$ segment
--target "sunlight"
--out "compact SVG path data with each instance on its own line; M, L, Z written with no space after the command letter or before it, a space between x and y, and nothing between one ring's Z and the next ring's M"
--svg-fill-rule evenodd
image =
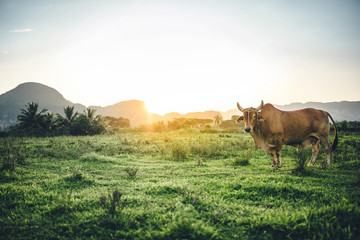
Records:
M189 105L186 102L182 104L176 101L171 100L167 100L164 98L160 97L158 98L153 98L145 100L146 102L146 107L150 113L155 113L160 115L164 115L168 113L177 112L182 114L187 113L191 111L191 106L189 109Z
M147 110L151 113L155 113L161 115L165 115L165 114L176 110L171 106L167 106L166 101L162 102L161 102L158 100L151 99L146 101L146 106Z
M66 69L67 77L74 87L74 91L82 87L80 81L86 79L87 83L88 100L81 100L103 106L113 104L121 100L136 99L145 101L150 112L162 114L176 111L186 113L192 111L208 110L209 106L215 110L219 107L224 110L233 107L234 102L242 100L244 104L258 102L261 96L254 95L252 89L260 84L263 91L268 91L267 85L271 83L269 76L277 76L277 70L274 66L275 59L270 59L260 55L257 49L250 45L245 46L216 35L210 30L202 26L202 21L198 20L192 25L187 21L176 15L168 15L168 19L177 29L177 33L170 31L172 24L158 21L162 20L148 13L144 13L149 20L143 27L146 34L132 30L139 27L136 16L126 15L121 17L115 16L110 16L98 22L90 28L78 30L69 35L69 41L63 61ZM215 97L220 93L218 89L231 90L232 96ZM154 36L150 31L158 32ZM239 93L233 94L237 88ZM263 94L258 88L257 93ZM165 25L165 30L160 30Z

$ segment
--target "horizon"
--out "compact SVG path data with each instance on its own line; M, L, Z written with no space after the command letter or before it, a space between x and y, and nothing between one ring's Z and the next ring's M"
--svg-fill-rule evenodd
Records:
M211 110L224 112L236 108L237 102L246 107L257 106L261 100L277 105L285 105L293 103L359 101L360 77L360 33L358 29L360 22L360 2L335 0L314 2L309 0L299 2L271 1L248 2L244 1L166 1L162 0L150 1L136 0L129 2L70 0L58 2L50 0L20 1L15 2L6 0L0 2L0 95L25 82L37 82L55 89L72 102L90 106L107 106L131 99L144 101L149 112L162 115L175 111L181 114Z
M237 107L232 108L223 110L209 108L204 110L187 112L181 112L174 110L167 112L163 114L158 113L149 111L147 106L146 101L138 99L133 99L123 100L118 102L103 106L99 105L85 105L81 103L71 101L71 99L66 99L61 92L54 88L53 87L36 82L25 82L20 84L13 89L9 90L10 91L13 90L21 85L26 84L38 84L48 88L54 90L66 100L70 101L72 104L77 105L82 105L87 108L96 107L104 108L112 106L121 103L134 101L143 102L145 107L149 113L150 114L156 114L162 116L175 113L178 114L183 115L195 113L214 112L220 112L221 114L225 114L232 111L237 110ZM307 102L294 102L286 104L280 104L272 103L264 101L264 105L265 104L269 103L275 105L273 106L286 107L295 104L301 104L303 105L315 103L326 104L328 104L346 102L360 102L360 101L355 101L341 100L343 101L321 102L315 102L311 101ZM4 94L5 93L0 93L0 96Z

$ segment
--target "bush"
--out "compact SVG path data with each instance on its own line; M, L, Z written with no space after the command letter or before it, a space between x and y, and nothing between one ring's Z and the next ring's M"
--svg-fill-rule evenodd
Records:
M189 150L184 144L181 144L176 142L171 145L170 144L171 159L177 161L183 161L187 159L188 158Z
M174 214L172 218L172 222L166 225L162 232L159 235L161 236L154 236L155 239L194 239L198 240L205 239L203 240L214 239L218 239L217 234L215 230L200 220L198 220L193 216L198 214L192 205L185 205L180 202L176 204L177 210Z
M104 195L100 197L100 203L103 208L108 211L108 213L114 217L119 214L121 213L125 206L126 200L123 200L121 199L123 195L120 191L116 188L113 192L108 194L108 198L105 196Z
M139 169L140 168L134 167L126 167L125 170L128 174L130 178L131 177L135 177Z
M336 149L332 154L332 160L334 163L338 163L343 164L347 161L351 160L355 160L359 159L360 153L360 148L358 147L360 144L360 140L356 138L352 137L348 137L350 138L341 139L340 138L339 143Z
M248 150L242 151L241 151L237 157L235 157L234 161L232 163L233 166L242 166L249 165L250 159L252 158L253 152L253 148L249 148Z
M1 139L0 150L0 156L2 167L1 165L1 170L6 170L15 171L15 166L17 163L20 164L24 164L25 156L24 158L23 150L24 146L23 144L23 140L18 138L4 138L6 139Z
M306 148L308 149L292 149L292 152L291 150L290 155L294 158L296 163L296 167L295 171L301 171L305 169L305 166L308 159L309 161L311 154L311 148Z

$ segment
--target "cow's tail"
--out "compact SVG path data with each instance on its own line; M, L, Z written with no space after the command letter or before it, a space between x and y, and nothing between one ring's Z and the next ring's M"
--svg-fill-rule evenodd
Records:
M332 121L333 123L335 135L332 145L332 151L334 151L335 150L338 143L338 138L336 126L335 122L332 117L328 112L325 112Z

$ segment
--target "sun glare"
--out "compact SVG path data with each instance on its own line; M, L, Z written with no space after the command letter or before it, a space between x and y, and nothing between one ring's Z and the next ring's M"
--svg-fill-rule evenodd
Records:
M155 113L161 115L163 115L172 111L171 108L171 106L167 106L166 103L162 103L157 100L150 99L145 101L147 110L151 113Z
M201 21L195 21L199 25L189 25L178 16L168 16L178 31L172 32L170 23L165 24L165 30L158 28L164 24L152 15L146 16L150 21L145 23L145 31L159 32L155 35L149 32L142 37L142 32L136 33L133 29L141 27L137 25L136 17L128 15L119 19L113 16L97 23L90 28L86 29L71 34L64 58L64 62L68 77L75 84L86 79L88 83L87 89L90 100L84 101L103 106L113 104L120 100L137 99L145 102L149 111L161 115L171 112L186 113L192 111L210 110L205 105L210 105L217 110L229 110L216 108L219 101L224 101L226 97L218 98L219 89L231 90L238 89L243 99L259 101L259 96L245 96L248 92L243 90L262 85L267 85L269 81L268 76L274 75L273 58L270 63L266 58L260 57L254 48L246 48L226 38L214 35L212 31L202 28ZM232 100L228 105L232 107Z

